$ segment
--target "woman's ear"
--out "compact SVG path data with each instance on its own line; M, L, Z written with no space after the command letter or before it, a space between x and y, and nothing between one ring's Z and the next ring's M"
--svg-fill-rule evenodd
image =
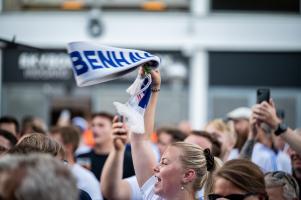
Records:
M193 182L196 178L196 174L195 170L191 169L189 169L185 171L183 179L183 183L186 184L190 182Z

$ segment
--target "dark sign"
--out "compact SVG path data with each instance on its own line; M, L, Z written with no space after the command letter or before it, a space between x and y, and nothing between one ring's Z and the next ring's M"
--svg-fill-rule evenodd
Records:
M68 81L73 79L72 75L73 76L71 68L71 62L69 57L67 53L63 51L23 51L17 50L7 49L3 51L3 83L19 82L54 81Z

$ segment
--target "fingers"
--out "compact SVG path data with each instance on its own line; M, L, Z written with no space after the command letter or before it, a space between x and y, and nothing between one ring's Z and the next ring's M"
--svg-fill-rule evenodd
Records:
M150 71L151 75L159 75L160 73L158 69L153 69Z
M139 69L138 74L143 75L145 74L145 72L142 64L140 68L139 66Z
M270 101L270 105L275 109L276 107L273 99L271 97Z
M128 137L125 135L120 136L122 135L116 135L114 136L113 137L113 142L116 142L120 141L123 143L121 144L126 144L128 140Z

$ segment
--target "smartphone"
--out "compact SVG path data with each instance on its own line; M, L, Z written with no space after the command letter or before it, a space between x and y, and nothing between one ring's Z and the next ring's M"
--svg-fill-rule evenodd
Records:
M259 88L261 89L257 89L257 103L259 104L263 102L264 101L269 102L270 98L270 89L266 88Z

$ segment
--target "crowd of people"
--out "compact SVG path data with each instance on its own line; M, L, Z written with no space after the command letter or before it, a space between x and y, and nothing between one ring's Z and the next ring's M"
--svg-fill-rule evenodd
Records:
M174 126L155 128L155 114L161 83L160 71L152 70L152 94L144 116L145 134L137 134L132 132L126 123L127 119L104 112L94 113L89 121L79 117L72 119L60 119L55 127L48 128L42 120L36 117L26 116L20 124L13 116L1 116L0 121L0 200L30 200L34 199L47 200L100 200L104 199L129 200L217 200L221 199L238 200L297 200L301 197L299 189L301 182L301 130L294 130L284 124L284 115L277 113L277 108L272 99L255 105L251 108L241 107L227 113L223 119L214 119L210 121L200 130L193 130L187 122Z

